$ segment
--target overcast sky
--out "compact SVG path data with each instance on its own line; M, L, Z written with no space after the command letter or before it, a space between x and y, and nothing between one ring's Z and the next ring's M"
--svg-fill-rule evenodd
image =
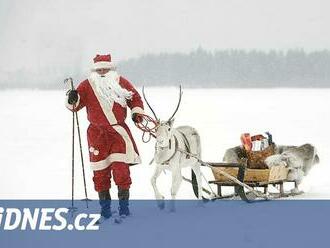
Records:
M96 53L112 52L115 62L148 53L173 52L188 52L200 46L209 50L233 48L260 49L264 50L275 49L303 48L307 50L330 49L330 0L324 0L93 0L0 0L0 67L7 69L13 69L18 66L39 66L45 63L50 63L55 58L59 60L80 52L82 61L90 60Z

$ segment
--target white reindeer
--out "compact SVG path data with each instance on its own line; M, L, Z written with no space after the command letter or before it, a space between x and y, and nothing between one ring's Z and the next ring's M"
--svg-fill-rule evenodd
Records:
M155 135L156 137L156 141L154 159L156 165L154 173L151 179L151 183L153 187L158 207L163 210L165 206L164 196L158 190L156 182L162 171L167 170L171 171L172 175L172 180L171 193L172 201L170 201L170 211L175 211L174 201L183 179L181 172L182 168L187 167L191 167L196 176L196 180L198 185L198 197L200 201L202 198L202 188L200 164L197 159L180 152L182 150L192 154L200 159L201 153L200 137L197 131L193 127L187 126L182 126L175 128L173 127L174 117L180 105L181 101L182 91L180 85L180 93L178 105L172 116L166 121L159 121L154 111L148 102L145 96L144 89L143 90L143 95L146 102L153 114L156 120L158 120L158 124Z

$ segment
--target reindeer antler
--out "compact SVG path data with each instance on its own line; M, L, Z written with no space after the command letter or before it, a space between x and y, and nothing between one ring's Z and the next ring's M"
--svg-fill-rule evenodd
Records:
M179 100L176 108L174 112L170 118L169 117L168 122L172 120L177 112L181 103L182 94L183 94L182 90L182 86L180 85Z
M146 98L144 89L144 85L142 89L143 95L143 97L145 101L147 104L147 105L153 114L156 120L158 121L159 120L155 112L151 106Z

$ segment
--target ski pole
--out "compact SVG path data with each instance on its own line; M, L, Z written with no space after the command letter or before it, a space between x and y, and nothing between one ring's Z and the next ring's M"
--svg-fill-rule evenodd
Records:
M82 199L86 201L86 206L88 209L88 201L89 201L87 193L86 181L85 176L84 163L82 147L81 139L80 128L79 122L78 113L76 113L76 120L78 135L79 144L80 148L80 152L82 168L83 176L84 189L85 193L85 199Z
M89 207L88 204L89 198L88 200L87 189L85 176L84 163L82 147L81 137L79 121L78 113L77 112L73 112L75 115L77 127L78 134L78 138L80 150L80 154L82 167L83 177L84 189L85 195L85 199L82 199L86 201L86 205L87 209ZM69 78L71 89L72 90L74 89L73 82L72 78ZM76 107L75 104L73 105L74 109Z
M75 145L75 124L74 120L75 116L75 114L73 111L72 118L72 173L71 177L72 189L71 206L73 212L75 208L74 207L74 162L75 164L74 160L75 152L74 153Z
M73 111L72 114L72 149L71 168L71 206L69 209L69 210L73 215L73 212L77 210L76 206L75 208L74 205L74 173L75 155L75 116L75 112ZM73 87L72 78L68 78L64 80L64 83L67 84L69 80L71 83L71 90ZM73 106L73 109L74 111L75 107L75 103Z

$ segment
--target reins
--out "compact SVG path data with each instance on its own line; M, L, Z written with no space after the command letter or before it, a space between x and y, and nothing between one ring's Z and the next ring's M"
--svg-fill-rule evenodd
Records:
M142 140L144 143L148 143L151 139L151 137L156 138L155 132L159 124L159 122L151 117L147 115L143 114L139 114L139 117L143 118L141 122L135 122L135 126L143 132L142 139ZM146 139L146 135L150 135L147 137Z

